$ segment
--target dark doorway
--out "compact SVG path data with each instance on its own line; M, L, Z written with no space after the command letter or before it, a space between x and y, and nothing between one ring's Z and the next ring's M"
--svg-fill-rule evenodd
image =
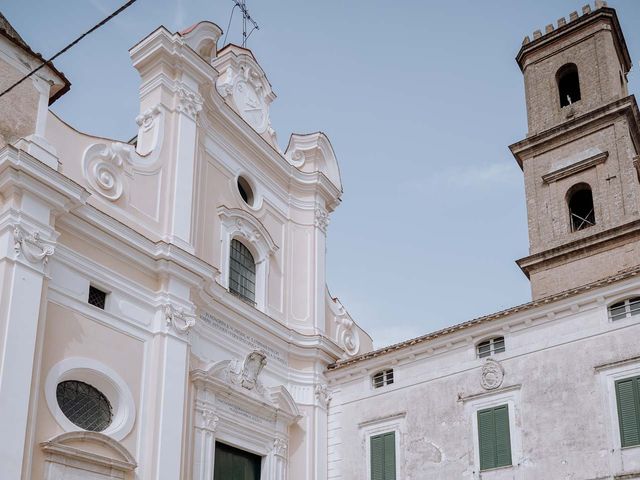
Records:
M238 449L222 443L216 442L215 449L214 480L260 480L261 464L261 457L257 455Z

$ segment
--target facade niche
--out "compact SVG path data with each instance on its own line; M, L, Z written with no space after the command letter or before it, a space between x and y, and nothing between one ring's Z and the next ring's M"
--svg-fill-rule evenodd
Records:
M572 63L565 65L558 70L556 77L560 100L560 106L563 107L570 105L580 100L581 96L580 86L578 70L576 65Z
M567 197L570 219L571 231L574 232L596 225L592 192L590 186L585 183L580 183L571 188L568 193Z

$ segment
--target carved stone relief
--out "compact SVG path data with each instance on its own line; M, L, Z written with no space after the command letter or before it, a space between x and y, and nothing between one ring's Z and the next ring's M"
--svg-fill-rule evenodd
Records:
M42 238L40 232L30 233L20 226L16 225L13 232L14 240L14 249L17 257L23 256L29 263L36 264L42 262L43 265L46 266L48 259L54 252L54 242L49 241Z
M482 387L487 390L491 390L499 388L502 384L504 379L504 370L500 363L494 360L489 358L483 366L482 369L480 382Z

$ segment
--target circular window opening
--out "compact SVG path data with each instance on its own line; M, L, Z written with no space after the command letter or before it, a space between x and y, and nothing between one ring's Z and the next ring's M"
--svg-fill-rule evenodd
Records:
M104 394L91 385L80 381L71 380L61 382L57 385L56 394L58 404L61 410L68 419L77 426L85 430L100 432L106 429L112 423L112 407L109 401Z
M253 206L254 202L254 194L252 189L248 181L244 177L240 176L237 181L238 190L242 198L247 205Z

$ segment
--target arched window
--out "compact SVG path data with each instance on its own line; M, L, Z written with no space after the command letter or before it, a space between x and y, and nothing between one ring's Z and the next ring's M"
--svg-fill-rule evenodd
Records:
M255 304L256 276L256 265L253 256L247 247L237 240L233 239L230 246L229 281L229 291L235 294L245 301Z
M580 100L581 96L579 77L577 66L572 63L565 65L559 69L556 75L561 107L567 106Z
M610 320L614 321L626 318L640 314L640 297L633 297L613 304L608 308Z
M570 218L571 230L575 232L592 226L596 224L592 192L590 186L585 183L574 185L567 195Z
M503 336L492 338L479 343L476 348L477 356L479 358L484 358L493 355L497 353L501 353L505 351L505 341Z

